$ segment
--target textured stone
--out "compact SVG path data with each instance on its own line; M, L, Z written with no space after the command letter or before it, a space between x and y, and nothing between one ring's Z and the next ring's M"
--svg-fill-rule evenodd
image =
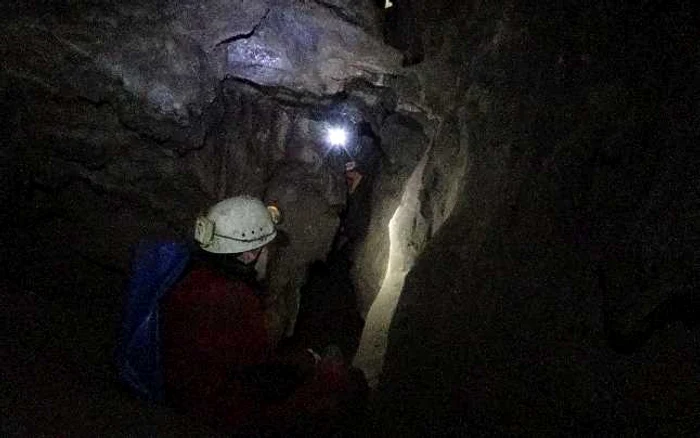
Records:
M345 2L247 1L242 4L213 0L205 2L131 2L78 5L69 9L56 4L41 4L35 9L14 5L2 19L0 87L5 98L2 110L12 118L3 137L3 155L23 163L11 172L10 188L1 196L13 205L19 206L36 184L54 191L81 179L114 194L142 202L162 212L174 206L174 226L186 231L185 216L220 198L246 192L262 196L280 161L292 155L319 168L323 153L299 146L319 133L300 128L311 118L288 105L329 105L315 94L339 92L345 83L359 76L376 81L375 73L395 64L395 53L377 39L375 13L356 2ZM281 50L289 63L287 72L272 81L267 70L241 76L250 83L224 78L237 73L226 70L226 53L232 53L241 48L236 66L243 71L257 70L256 49L268 54ZM333 79L325 70L342 69ZM260 86L269 86L262 95Z
M367 234L354 252L356 261L353 267L353 276L357 286L358 299L362 313L367 313L382 284L389 259L390 240L389 231L389 223L402 201L402 197L408 180L428 146L428 140L423 131L423 127L413 119L405 115L394 114L386 118L381 128L381 158L379 166L371 171L377 174L369 174L365 177L371 178L371 201L368 209L371 213Z
M302 90L317 94L331 94L339 92L347 82L359 77L374 83L379 82L382 75L396 72L399 68L399 53L383 44L375 37L337 15L334 8L330 8L321 2L297 2L291 1L273 5L260 17L260 21L246 35L222 44L225 48L223 73L247 79L263 85L282 86L295 90Z

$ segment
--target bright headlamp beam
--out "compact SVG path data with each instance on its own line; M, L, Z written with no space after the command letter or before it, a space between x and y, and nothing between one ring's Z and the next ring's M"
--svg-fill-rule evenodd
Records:
M337 128L329 128L327 132L328 143L329 142L331 146L337 146L341 147L346 145L347 139L347 133L345 129L335 127Z

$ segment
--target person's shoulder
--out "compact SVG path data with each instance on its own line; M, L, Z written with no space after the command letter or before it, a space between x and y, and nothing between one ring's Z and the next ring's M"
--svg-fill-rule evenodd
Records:
M210 267L205 264L199 263L193 263L189 270L183 278L183 282L194 282L209 281L213 281L222 280L221 275L217 271Z

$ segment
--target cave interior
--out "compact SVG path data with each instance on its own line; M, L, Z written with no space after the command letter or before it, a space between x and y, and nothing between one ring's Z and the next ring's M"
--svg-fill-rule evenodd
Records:
M222 198L248 194L279 205L284 218L269 275L269 288L288 309L278 327L281 338L303 322L300 305L324 309L324 322L305 332L318 349L338 330L346 359L365 374L370 390L367 411L339 436L697 436L700 431L700 150L700 19L690 0L632 2L389 0L188 0L75 2L65 1L8 2L0 20L0 158L3 357L2 436L165 435L215 434L195 419L134 397L118 383L113 362L134 246L144 239L174 239L191 243L194 217ZM351 160L363 176L357 191L350 194L344 171ZM334 129L343 129L347 142L327 141ZM335 248L343 234L351 237L340 256ZM337 317L351 305L359 320Z

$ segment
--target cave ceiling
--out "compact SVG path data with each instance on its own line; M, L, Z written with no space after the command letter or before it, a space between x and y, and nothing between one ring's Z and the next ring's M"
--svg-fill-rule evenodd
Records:
M365 2L330 2L277 0L230 2L213 0L209 1L132 2L94 5L74 4L62 8L48 5L45 11L23 11L19 8L7 15L3 24L9 31L3 34L3 70L5 79L38 85L51 92L71 93L94 102L117 100L123 106L134 99L145 104L141 110L149 117L186 130L191 136L196 120L214 99L217 84L226 77L241 78L263 86L287 88L296 92L323 95L339 93L351 79L362 78L372 83L381 82L382 76L399 70L400 53L381 42L378 17Z

